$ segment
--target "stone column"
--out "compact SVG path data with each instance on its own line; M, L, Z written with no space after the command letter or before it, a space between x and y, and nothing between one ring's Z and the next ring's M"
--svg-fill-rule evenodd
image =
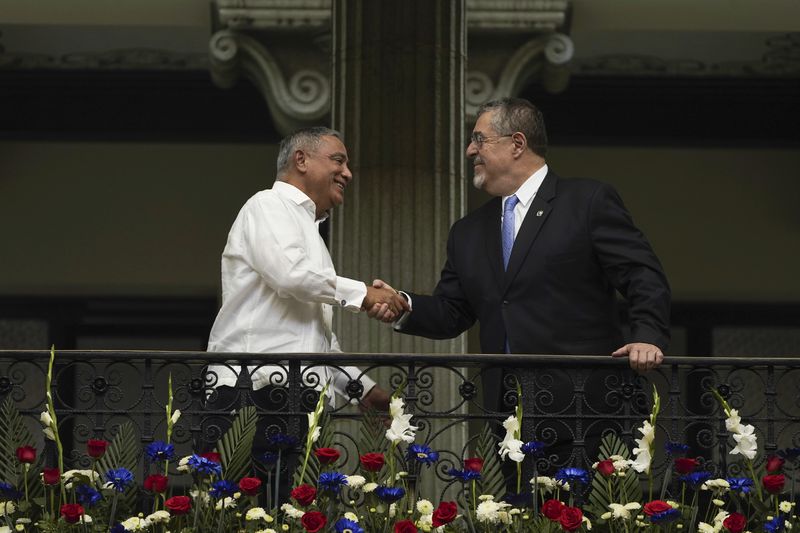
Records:
M343 132L355 178L346 192L345 205L333 211L330 247L339 274L369 281L378 276L398 288L429 293L434 287L444 263L446 239L450 225L465 213L464 98L466 39L465 0L417 0L398 2L362 0L333 0L333 26L332 127ZM437 342L393 333L390 328L360 316L339 313L337 330L344 351L464 353L467 337Z

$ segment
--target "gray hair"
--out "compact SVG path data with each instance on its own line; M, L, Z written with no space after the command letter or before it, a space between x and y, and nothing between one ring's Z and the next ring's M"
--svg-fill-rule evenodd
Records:
M548 142L543 115L540 110L527 100L516 98L501 98L484 103L479 109L477 114L478 118L487 111L494 111L490 124L499 135L510 135L517 132L523 133L527 140L529 148L539 156L545 157L547 150Z
M312 152L319 148L323 136L332 136L341 139L341 135L338 131L325 127L310 127L297 130L286 137L280 143L277 161L277 179L281 180L288 170L291 157L298 150Z

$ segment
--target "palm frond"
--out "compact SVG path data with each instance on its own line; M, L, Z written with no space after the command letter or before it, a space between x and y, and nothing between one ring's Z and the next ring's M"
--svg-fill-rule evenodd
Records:
M629 470L627 475L623 477L606 478L601 475L594 475L592 482L592 489L588 499L595 513L601 514L608 511L610 503L641 501L642 492L639 478L635 471ZM630 453L626 445L617 434L609 433L602 438L598 459L602 461L614 455L629 459ZM609 482L612 486L611 494L609 494Z
M118 430L109 444L105 453L97 462L97 469L102 477L111 469L124 468L135 473L140 458L141 446L133 424L128 421L119 426ZM122 509L134 510L137 500L138 486L135 482L119 496L119 504Z
M368 453L385 453L388 448L389 441L385 437L385 428L382 415L372 407L363 414L359 430L360 438L359 437L358 449L361 454Z
M237 480L248 475L252 468L252 448L258 420L257 412L255 406L245 406L240 409L230 427L218 442L217 449L221 456L223 471L225 478L231 480Z
M497 444L495 435L492 432L492 422L487 422L478 438L476 446L476 455L484 460L480 481L483 494L493 494L496 500L501 500L505 494L506 490L506 482L503 472L501 459L497 452Z
M24 420L15 407L11 398L7 397L0 408L0 480L10 483L17 487L23 486L23 469L16 458L16 448L23 446L33 446L35 441ZM42 454L38 454L36 460L29 470L29 480L37 477L41 464ZM40 483L29 483L31 488L30 493L31 498L41 496L43 490Z

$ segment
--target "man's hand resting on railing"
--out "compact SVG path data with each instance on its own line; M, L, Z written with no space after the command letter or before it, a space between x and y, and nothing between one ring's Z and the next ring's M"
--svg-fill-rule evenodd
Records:
M612 353L612 357L623 357L627 356L629 359L630 367L637 372L645 372L656 368L663 362L664 356L660 348L652 344L644 343L629 343L618 349Z

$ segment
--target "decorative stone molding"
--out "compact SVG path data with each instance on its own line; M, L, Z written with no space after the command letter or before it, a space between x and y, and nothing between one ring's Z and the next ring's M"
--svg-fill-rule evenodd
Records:
M209 44L210 65L213 81L222 88L231 88L242 75L251 80L265 98L272 114L278 131L284 135L297 128L319 122L330 111L331 93L329 77L314 69L301 68L288 75L284 74L277 61L264 45L249 35L228 30L222 30L213 35Z

